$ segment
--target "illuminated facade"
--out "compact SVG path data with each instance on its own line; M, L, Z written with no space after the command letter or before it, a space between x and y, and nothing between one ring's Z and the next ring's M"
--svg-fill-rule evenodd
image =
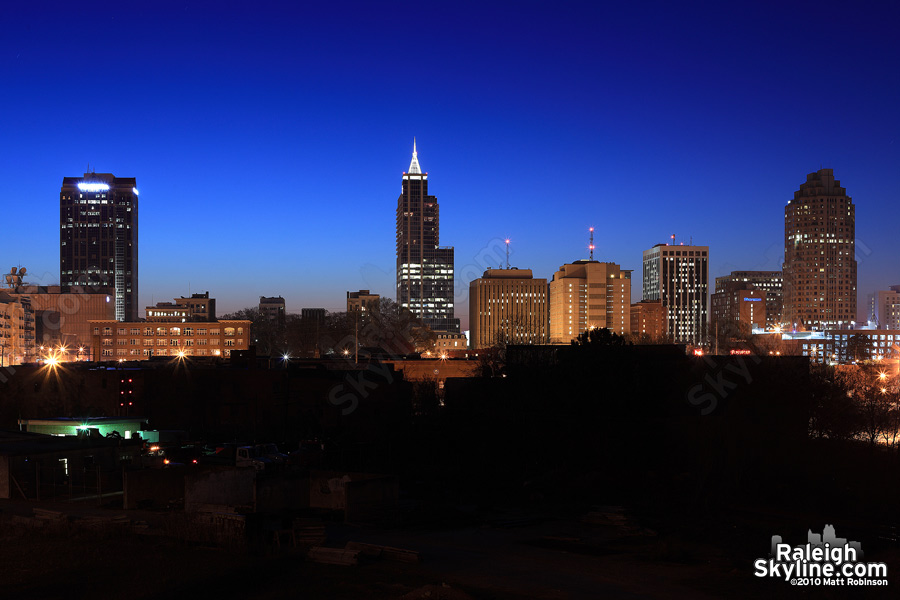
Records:
M468 346L468 342L464 333L440 333L436 335L434 343L434 354L441 356L448 352L465 350Z
M579 259L573 263L562 265L549 284L549 341L553 344L568 344L584 331L593 328L605 328L620 335L630 333L631 279L632 271L622 269L618 264Z
M846 191L834 177L832 169L822 169L810 174L785 208L784 321L792 328L813 330L840 329L848 326L857 319L857 263L855 259L855 208Z
M889 360L896 361L900 356L900 329L830 329L825 331L790 333L782 334L785 340L799 350L799 354L810 357L811 362L824 363L848 364L862 360Z
M75 286L115 288L113 298L116 319L122 321L136 321L138 317L138 194L135 178L117 178L111 174L90 172L81 177L65 177L60 191L60 281L64 292Z
M547 279L533 279L531 269L490 269L484 272L483 277L469 283L469 323L472 349L488 348L498 343L515 344L543 344L547 341L548 312Z
M396 212L397 290L397 302L402 308L406 308L432 330L453 333L460 333L459 319L454 317L454 248L439 246L439 208L436 197L428 194L428 175L420 170L414 141L413 154L409 169L402 177L402 189Z
M92 329L92 357L96 361L123 360L127 361L144 360L159 356L178 357L229 357L233 350L247 350L249 346L251 320L224 320L208 322L167 323L135 322L120 322L113 320L90 321Z
M783 280L781 271L734 271L730 275L715 278L715 292L711 298L711 318L710 329L714 334L717 330L720 335L733 335L738 328L743 328L745 334L749 334L751 328L772 329L781 325L783 301ZM751 309L745 302L761 302L765 305L759 308L754 304ZM744 298L753 296L753 300L744 301ZM760 315L765 315L765 319L760 323Z
M9 295L23 302L29 302L33 313L30 333L33 339L33 353L29 353L29 360L45 357L51 350L61 361L86 360L91 356L90 348L92 341L89 320L108 319L115 319L115 313L112 289L71 287L65 292L61 286L39 286L25 284L8 291Z
M667 311L667 333L676 343L705 344L707 339L709 312L708 259L709 250L707 246L692 246L659 244L643 252L643 273L642 300L660 300Z
M630 334L637 336L644 336L651 341L658 342L663 341L667 334L667 313L665 308L659 300L652 301L648 300L632 304L630 308Z
M34 343L33 334L33 314L31 318L31 339L27 339L26 330L27 325L26 316L31 311L30 304L0 291L0 367L22 364L28 360L33 352Z
M885 329L900 330L900 285L892 286L886 291L878 291L874 296L874 305L873 309L874 319L879 329Z
M216 320L216 300L209 297L209 291L201 294L193 294L189 297L174 298L174 302L161 302L152 307L146 307L146 322L208 322Z

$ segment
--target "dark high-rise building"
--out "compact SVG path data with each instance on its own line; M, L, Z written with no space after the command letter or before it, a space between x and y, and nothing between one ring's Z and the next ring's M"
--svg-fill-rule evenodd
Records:
M402 178L402 192L398 200L396 217L397 247L397 302L403 308L407 308L426 325L435 331L459 333L460 323L454 316L454 248L439 246L439 208L436 197L428 194L428 174L422 172L418 164L415 142L409 170Z
M286 307L285 300L282 296L274 297L268 297L260 296L258 307L260 316L269 322L277 323L279 325L284 325L286 318Z
M310 323L316 323L320 324L324 323L326 315L326 308L301 308L301 319Z
M789 327L820 330L844 328L857 319L857 263L855 259L855 208L846 191L834 177L832 169L822 169L807 175L807 180L794 195L785 208L785 261L783 266L784 286L784 320Z
M90 172L81 177L65 177L60 191L60 280L63 291L85 286L114 288L115 318L120 321L136 322L138 317L138 191L135 178L117 178L111 174Z
M666 334L679 343L707 344L708 322L708 246L693 246L659 244L643 252L643 301L661 301L667 312L667 325Z

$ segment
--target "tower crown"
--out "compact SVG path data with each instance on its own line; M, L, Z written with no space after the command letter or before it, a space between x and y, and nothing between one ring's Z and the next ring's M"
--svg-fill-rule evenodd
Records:
M413 149L411 162L408 171L409 174L420 174L422 173L417 157L416 142L414 137L414 145Z

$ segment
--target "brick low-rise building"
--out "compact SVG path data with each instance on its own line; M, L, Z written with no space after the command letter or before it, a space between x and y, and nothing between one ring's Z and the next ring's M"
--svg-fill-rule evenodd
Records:
M232 351L249 349L251 320L223 320L210 322L180 323L120 322L113 320L89 321L93 331L92 356L94 361L124 360L128 361L143 360L161 356L181 357L229 357Z
M661 341L667 334L667 310L662 304L660 300L645 300L631 305L630 314L630 333L635 336L645 337L652 341Z

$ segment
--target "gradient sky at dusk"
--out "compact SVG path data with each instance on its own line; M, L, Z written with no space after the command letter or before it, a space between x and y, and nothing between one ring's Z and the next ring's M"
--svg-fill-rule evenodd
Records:
M137 179L140 192L140 305L209 289L221 313L256 304L259 295L283 295L291 313L312 305L343 311L345 291L366 288L394 298L396 200L416 136L420 163L441 206L441 244L456 247L457 313L466 323L468 274L481 272L481 249L506 236L512 238L512 263L549 279L560 264L587 257L587 227L597 227L595 258L635 269L634 298L640 299L641 251L670 239L710 246L711 278L739 269L781 269L784 207L809 172L830 166L856 204L861 316L867 293L900 283L897 229L900 217L900 51L896 36L900 5L887 3L852 9L849 3L691 3L407 2L309 3L273 8L264 3L4 3L0 57L2 72L0 155L3 207L0 266L25 265L37 284L59 280L58 192L63 178L91 169Z

